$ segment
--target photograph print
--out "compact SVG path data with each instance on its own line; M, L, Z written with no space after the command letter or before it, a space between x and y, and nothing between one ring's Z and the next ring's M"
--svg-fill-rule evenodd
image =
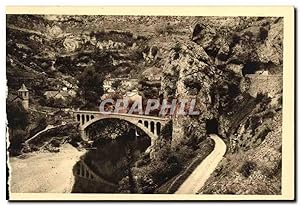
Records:
M294 136L283 136L286 91L283 85L285 74L295 69L286 67L284 55L285 41L284 31L286 20L284 16L272 15L259 16L255 15L218 16L182 15L138 15L78 14L56 14L54 9L53 14L11 13L6 14L6 67L7 89L6 105L7 117L7 166L9 170L8 184L9 200L31 199L28 195L44 194L47 199L54 200L62 195L67 201L70 193L84 197L92 194L98 200L103 200L102 195L116 194L122 195L123 199L156 200L156 195L164 194L162 201L172 198L200 200L205 197L211 200L222 200L223 194L231 199L254 196L260 199L283 196L283 179L284 145L283 141L293 141ZM119 196L103 197L115 201ZM293 10L285 8L286 13L293 15ZM293 177L293 168L286 175ZM292 168L294 163L284 163ZM142 194L152 194L144 199Z

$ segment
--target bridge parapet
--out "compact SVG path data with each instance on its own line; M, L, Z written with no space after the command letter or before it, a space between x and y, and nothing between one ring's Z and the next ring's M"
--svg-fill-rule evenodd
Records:
M110 116L123 118L123 117L143 119L159 121L163 122L167 122L171 119L167 118L158 117L146 115L129 114L125 113L105 113L97 111L93 111L77 110L78 111L73 111L74 115L82 115L97 116L101 115L102 116Z

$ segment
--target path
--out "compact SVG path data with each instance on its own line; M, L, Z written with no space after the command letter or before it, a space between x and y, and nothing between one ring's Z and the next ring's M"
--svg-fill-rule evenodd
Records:
M27 144L31 141L37 137L41 134L48 131L48 130L60 127L65 125L67 124L63 123L59 125L55 126L51 125L49 125L44 129L40 131L30 138L25 141L25 144Z
M222 139L217 135L211 133L210 138L214 140L215 144L215 148L214 149L200 164L184 182L175 193L176 194L196 194L201 188L210 176L213 171L214 171L218 164L222 159L226 151L226 146Z

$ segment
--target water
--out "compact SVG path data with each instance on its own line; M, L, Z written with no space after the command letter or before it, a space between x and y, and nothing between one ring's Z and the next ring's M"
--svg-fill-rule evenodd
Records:
M75 182L73 188L73 192L87 192L108 193L117 192L118 188L118 182L124 177L130 175L131 171L130 169L139 158L143 155L145 150L150 146L150 139L145 135L136 137L134 129L129 131L116 139L112 140L100 141L94 144L92 149L87 151L80 161L74 166ZM82 178L82 171L80 177L79 164L84 165L83 167L88 167L89 169L85 171Z

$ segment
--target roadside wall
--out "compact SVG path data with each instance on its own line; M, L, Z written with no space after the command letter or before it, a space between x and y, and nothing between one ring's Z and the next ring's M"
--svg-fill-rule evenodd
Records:
M248 91L251 96L256 97L258 93L266 93L270 96L273 97L275 94L280 93L283 87L283 82L282 75L263 75L253 74L249 74L245 76L250 80L250 86Z

